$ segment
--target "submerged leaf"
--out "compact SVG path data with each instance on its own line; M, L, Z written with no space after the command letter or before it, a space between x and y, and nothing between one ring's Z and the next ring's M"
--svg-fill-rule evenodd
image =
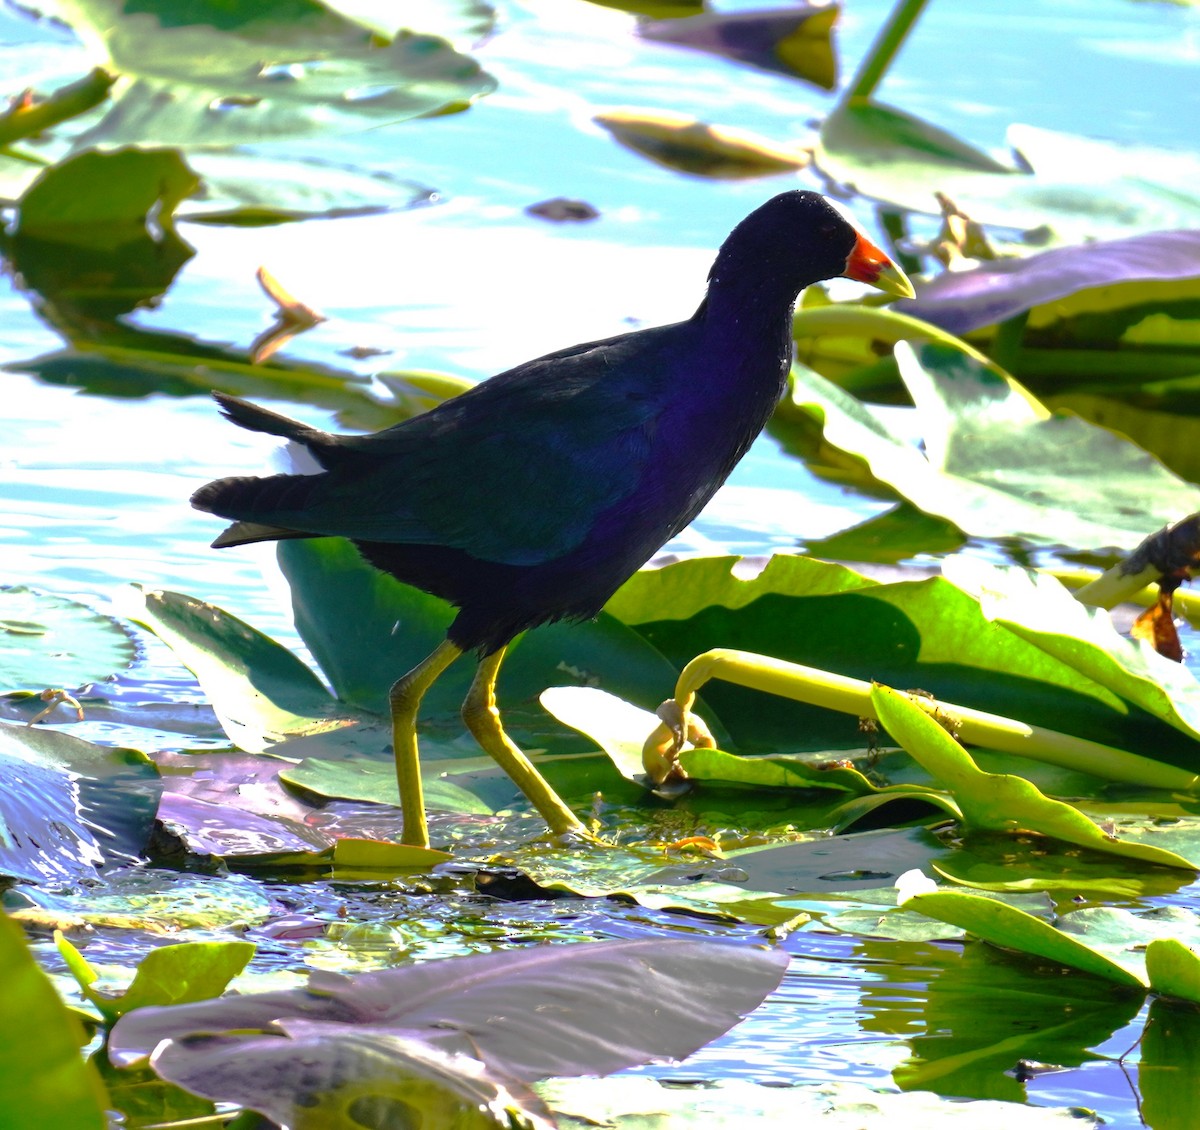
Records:
M48 687L76 687L105 678L132 663L136 650L132 638L115 620L99 614L77 602L52 594L35 592L24 586L0 587L0 688L38 690Z

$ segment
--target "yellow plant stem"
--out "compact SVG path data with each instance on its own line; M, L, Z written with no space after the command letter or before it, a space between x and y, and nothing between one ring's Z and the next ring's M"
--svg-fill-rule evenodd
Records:
M645 744L643 758L647 774L661 781L670 767L665 763L680 748L690 729L690 713L698 690L713 678L859 717L878 719L870 698L871 683L789 662L732 649L714 649L691 660L679 676L674 697L660 708L661 723ZM946 726L965 743L1014 754L1111 779L1190 793L1200 787L1200 777L1188 771L1119 749L970 708L943 702L912 692L907 697Z

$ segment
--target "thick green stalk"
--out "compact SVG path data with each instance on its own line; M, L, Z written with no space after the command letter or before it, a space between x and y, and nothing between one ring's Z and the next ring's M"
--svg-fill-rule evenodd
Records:
M872 95L901 48L912 26L923 10L927 0L900 0L881 29L854 77L842 96L841 105L856 99L866 99Z

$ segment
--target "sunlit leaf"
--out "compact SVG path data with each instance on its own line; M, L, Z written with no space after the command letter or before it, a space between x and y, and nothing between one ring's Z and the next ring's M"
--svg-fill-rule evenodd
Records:
M616 615L626 617L678 669L709 649L731 647L860 679L927 691L940 699L1130 750L1153 750L1158 759L1185 766L1195 758L1194 741L1169 711L1156 723L1126 702L1136 683L1125 684L1108 652L1118 654L1128 647L1110 627L1089 636L1087 668L1114 669L1106 687L1081 669L1084 659L1038 645L1001 626L984 613L976 594L984 579L974 576L967 591L940 577L882 585L837 565L779 555L755 578L737 558L687 560L634 575L607 606ZM865 741L855 718L713 680L703 686L702 717L711 707L741 752L817 751L864 747ZM1061 586L1055 585L1065 621L1087 615ZM1046 604L1037 613L1052 636L1058 619ZM1172 689L1191 677L1174 665ZM1007 586L1002 573L990 587L1003 592ZM1139 692L1139 701L1151 702L1153 695ZM662 687L662 698L674 687L669 683Z
M593 119L622 144L665 167L694 175L725 179L766 176L804 168L810 161L810 152L797 145L782 144L744 130L709 124L687 115L663 111L616 109L597 114Z
M109 1101L94 1068L85 1062L80 1052L84 1039L82 1028L61 1001L51 981L36 965L19 927L0 912L0 979L5 989L0 995L0 1088L4 1092L5 1124L8 1130L43 1130L52 1126L83 1130L104 1130L108 1123L105 1113Z
M482 39L494 29L495 11L492 5L480 0L409 0L399 9L392 0L325 0L326 7L389 38L399 30L407 29L441 37L456 43L469 45Z
M1193 949L1174 938L1159 938L1150 942L1146 950L1146 969L1151 990L1163 996L1200 1003L1200 960Z
M1044 796L1029 780L1009 774L990 774L979 769L964 748L947 732L942 723L913 703L907 696L880 685L872 691L872 701L881 722L899 743L950 791L962 811L965 827L1008 832L1034 832L1094 850L1136 859L1148 864L1200 871L1200 866L1170 851L1149 844L1124 841L1101 830L1099 826L1072 805Z
M313 673L293 653L220 609L180 594L137 590L126 593L126 612L170 645L197 677L209 697L226 732L242 748L255 753L289 735L313 732L345 724L335 718L338 706Z
M822 173L860 193L919 210L938 212L934 193L941 190L958 199L951 185L957 185L960 178L1009 178L1016 170L938 127L895 108L867 99L856 98L843 101L827 116L822 125L815 160Z
M916 895L905 903L905 907L958 926L985 941L1056 962L1089 973L1126 988L1144 988L1144 982L1140 976L1086 944L1061 932L1040 919L996 900L958 892L938 892Z
M253 943L241 941L183 943L152 948L139 963L132 982L125 991L117 994L102 992L94 988L95 972L89 969L75 975L86 998L95 1004L110 1024L125 1013L141 1007L175 1005L211 999L222 994L229 982L243 970L256 950ZM71 943L59 933L56 938L58 948L70 966L78 967L82 957Z
M0 587L0 688L38 690L50 687L72 688L107 677L132 663L136 650L131 637L117 622L77 602L58 595L36 592L24 586Z

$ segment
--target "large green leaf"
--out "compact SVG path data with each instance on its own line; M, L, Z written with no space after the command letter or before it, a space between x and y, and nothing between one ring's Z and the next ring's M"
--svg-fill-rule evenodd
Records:
M127 632L115 621L65 597L33 591L24 586L0 587L0 688L39 691L46 688L72 688L107 677L132 663L136 647Z
M105 1113L109 1100L94 1068L85 1062L80 1051L85 1038L78 1020L69 1013L48 977L36 964L17 925L0 912L0 980L5 988L0 995L0 1092L4 1097L4 1122L8 1130L43 1130L51 1126L74 1130L104 1130L108 1123Z
M80 139L78 144L158 143L192 145L225 145L354 129L421 116L464 105L495 85L474 62L437 37L406 30L381 45L371 31L312 0L219 3L214 0L194 0L185 6L154 0L131 10L117 0L57 0L55 10L95 47L96 58L126 76L126 83L101 121Z
M279 563L291 587L296 627L341 699L376 714L387 714L387 692L394 681L430 654L443 639L454 614L448 603L400 583L365 563L350 543L337 538L283 541L278 546ZM541 690L554 685L598 685L636 701L646 701L675 676L675 671L639 634L604 614L593 623L551 625L528 632L511 646L498 682L500 704L516 733L534 733L544 739L544 717L533 704ZM462 732L456 717L472 676L471 663L465 659L440 678L423 701L421 716L425 722L450 721L456 735Z
M947 518L969 535L994 538L1018 537L1041 545L1068 545L1076 549L1133 548L1149 531L1200 509L1200 490L1176 477L1157 460L1122 437L1068 414L1051 415L1022 388L967 354L947 346L928 344L914 350L904 342L895 347L901 374L917 407L916 421L923 432L923 451L890 428L882 415L811 372L799 372L793 385L790 408L822 420L826 441L865 460L873 475L928 513Z
M1180 186L1195 184L1199 170L1194 154L1086 139L1075 135L1020 125L1009 127L1008 141L1019 154L1018 164L1005 164L930 123L871 100L854 99L839 106L824 122L814 159L824 174L864 195L907 210L937 214L940 210L936 194L944 194L978 222L1023 230L1041 229L1070 242L1166 229L1195 227L1200 217L1200 196Z
M1195 759L1195 740L1178 708L1161 710L1161 722L1130 706L1130 698L1153 710L1191 678L1177 668L1157 696L1139 684L1141 663L1121 676L1122 662L1111 658L1130 647L1110 628L1095 627L1081 648L1089 658L1061 655L995 621L1005 601L983 610L974 594L986 581L973 575L969 592L943 578L881 585L834 565L778 555L754 600L755 582L738 577L735 558L684 561L632 577L607 607L631 617L640 632L677 668L712 648L730 648L769 656L864 680L926 690L941 699L1133 751L1152 750L1157 758L1186 766ZM743 751L770 753L860 747L864 741L853 718L714 681L705 684L700 693ZM1048 595L1040 594L1036 608L1051 636L1060 630ZM1064 624L1081 614L1070 594L1055 584ZM1014 582L1010 602L1019 606L1027 585ZM1005 574L997 573L993 589L1006 591ZM687 619L671 618L677 597Z

